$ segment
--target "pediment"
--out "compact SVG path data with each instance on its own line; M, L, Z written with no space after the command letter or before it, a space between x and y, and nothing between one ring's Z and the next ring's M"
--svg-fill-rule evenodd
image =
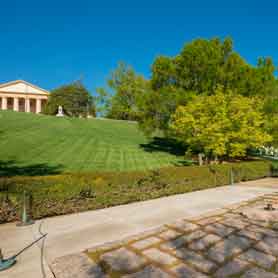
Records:
M25 81L21 80L16 80L18 81L14 81L3 84L0 85L0 92L15 93L34 94L38 94L49 95L49 92L34 85Z

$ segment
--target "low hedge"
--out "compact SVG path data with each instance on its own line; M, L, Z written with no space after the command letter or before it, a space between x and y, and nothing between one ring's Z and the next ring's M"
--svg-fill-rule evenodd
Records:
M278 177L278 160L274 161L272 161L271 172L272 172L272 176L274 177Z
M230 184L231 180L231 170L233 173L233 180L236 182L256 179L265 177L270 175L270 163L266 161L249 161L251 162L230 163L217 165L203 166L195 166L164 168L158 170L135 172L116 172L77 174L66 174L54 176L24 177L0 178L0 223L17 220L20 209L20 200L23 190L32 196L32 214L34 218L58 215L108 207L137 201L141 201L170 195L183 193Z

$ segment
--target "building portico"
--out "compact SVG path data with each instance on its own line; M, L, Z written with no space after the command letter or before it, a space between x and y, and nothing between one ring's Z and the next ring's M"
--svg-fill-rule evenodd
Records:
M11 110L20 112L24 112L41 113L43 108L46 103L49 96L49 92L25 81L21 80L10 82L0 85L0 110Z

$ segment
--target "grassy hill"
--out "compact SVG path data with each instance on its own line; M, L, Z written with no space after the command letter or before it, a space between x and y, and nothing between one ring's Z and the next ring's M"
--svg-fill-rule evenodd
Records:
M50 116L22 113L18 113L10 111L0 111L0 175L31 174L48 174L62 172L92 171L99 170L111 171L137 170L157 168L165 166L176 165L182 160L182 151L174 149L162 139L158 139L150 141L138 130L136 123L132 123L110 120L87 119L58 118Z

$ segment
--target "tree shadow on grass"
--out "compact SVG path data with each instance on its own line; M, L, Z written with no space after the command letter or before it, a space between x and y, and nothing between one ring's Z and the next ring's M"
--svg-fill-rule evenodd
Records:
M149 143L145 144L140 144L140 147L144 149L145 151L150 152L166 152L170 154L178 156L182 156L185 154L186 148L182 143L176 141L176 140L168 138L156 137L154 137Z
M62 169L63 169L62 165L54 165L56 166L49 165L45 163L26 165L18 165L15 160L3 161L0 160L0 177L24 176L38 176L53 175L61 173Z
M171 163L174 164L172 165L176 167L187 166L191 166L196 164L196 162L192 160L188 160L184 159L185 160L179 160L175 162Z

